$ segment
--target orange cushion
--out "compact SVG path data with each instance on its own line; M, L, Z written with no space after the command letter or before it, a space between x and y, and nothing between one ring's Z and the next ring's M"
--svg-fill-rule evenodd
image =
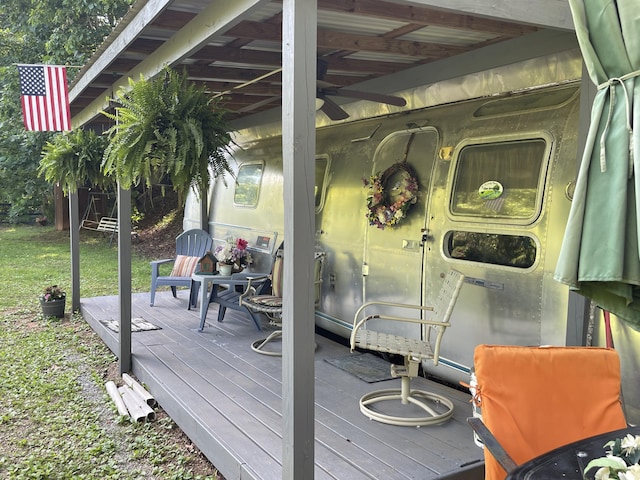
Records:
M200 257L196 256L177 255L170 276L175 277L191 277L195 270L198 260L199 262Z
M475 349L474 364L483 422L518 465L565 444L598 434L627 427L620 399L620 364L616 350L592 347L531 347L480 345ZM485 480L501 480L506 477L506 473L485 447Z

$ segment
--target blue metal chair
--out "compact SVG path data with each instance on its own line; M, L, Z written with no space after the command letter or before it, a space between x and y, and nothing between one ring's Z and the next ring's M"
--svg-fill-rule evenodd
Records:
M192 287L192 274L194 273L197 261L207 252L211 250L213 243L212 239L207 232L201 229L192 229L182 233L176 237L176 257L172 259L168 259L156 260L151 262L151 280L150 305L153 306L154 302L156 289L160 286L170 286L174 297L177 298L177 292L176 287L180 286L185 287ZM190 291L189 305L194 307L196 301L199 288L199 281ZM172 263L173 261L173 268L171 272L168 276L160 276L160 265Z

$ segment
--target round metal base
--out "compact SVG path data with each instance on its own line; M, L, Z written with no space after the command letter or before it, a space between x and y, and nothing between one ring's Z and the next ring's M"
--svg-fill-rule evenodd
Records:
M409 417L389 415L372 409L373 404L384 401L397 400L402 402L403 398L401 389L388 389L375 391L362 396L360 400L360 409L363 414L373 420L386 424L402 426L415 426L434 425L442 423L450 418L453 414L454 403L445 397L432 393L419 390L411 390L407 398L407 402L418 407L428 413L428 416L423 416Z
M257 353L270 356L283 356L281 351L266 350L262 348L272 341L277 339L281 339L282 335L282 331L278 330L273 332L266 338L254 341L251 345L251 349ZM314 343L314 349L317 349L317 344Z
M264 350L263 347L267 344L273 340L282 338L282 331L278 330L273 332L266 338L254 341L251 345L251 349L256 352L264 355L273 356L282 356L281 351L274 351Z

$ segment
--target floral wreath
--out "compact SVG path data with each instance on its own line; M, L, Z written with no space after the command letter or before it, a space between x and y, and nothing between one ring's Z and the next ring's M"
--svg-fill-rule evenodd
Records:
M370 188L367 197L367 216L370 226L374 225L381 229L395 226L406 216L410 207L417 202L419 186L415 171L407 162L403 161L393 165L383 172L379 172L367 179L363 179L364 186ZM388 183L398 172L402 172L402 178L392 185ZM390 190L394 191L393 197L390 194Z

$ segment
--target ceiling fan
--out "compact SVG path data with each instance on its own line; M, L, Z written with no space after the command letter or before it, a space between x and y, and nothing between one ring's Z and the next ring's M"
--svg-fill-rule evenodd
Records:
M348 118L349 114L336 103L328 97L331 96L340 96L371 101L381 103L398 106L405 106L406 102L404 98L388 95L342 88L336 85L324 81L327 72L328 62L322 58L318 58L317 63L317 90L316 97L324 102L320 108L331 120L342 120Z

